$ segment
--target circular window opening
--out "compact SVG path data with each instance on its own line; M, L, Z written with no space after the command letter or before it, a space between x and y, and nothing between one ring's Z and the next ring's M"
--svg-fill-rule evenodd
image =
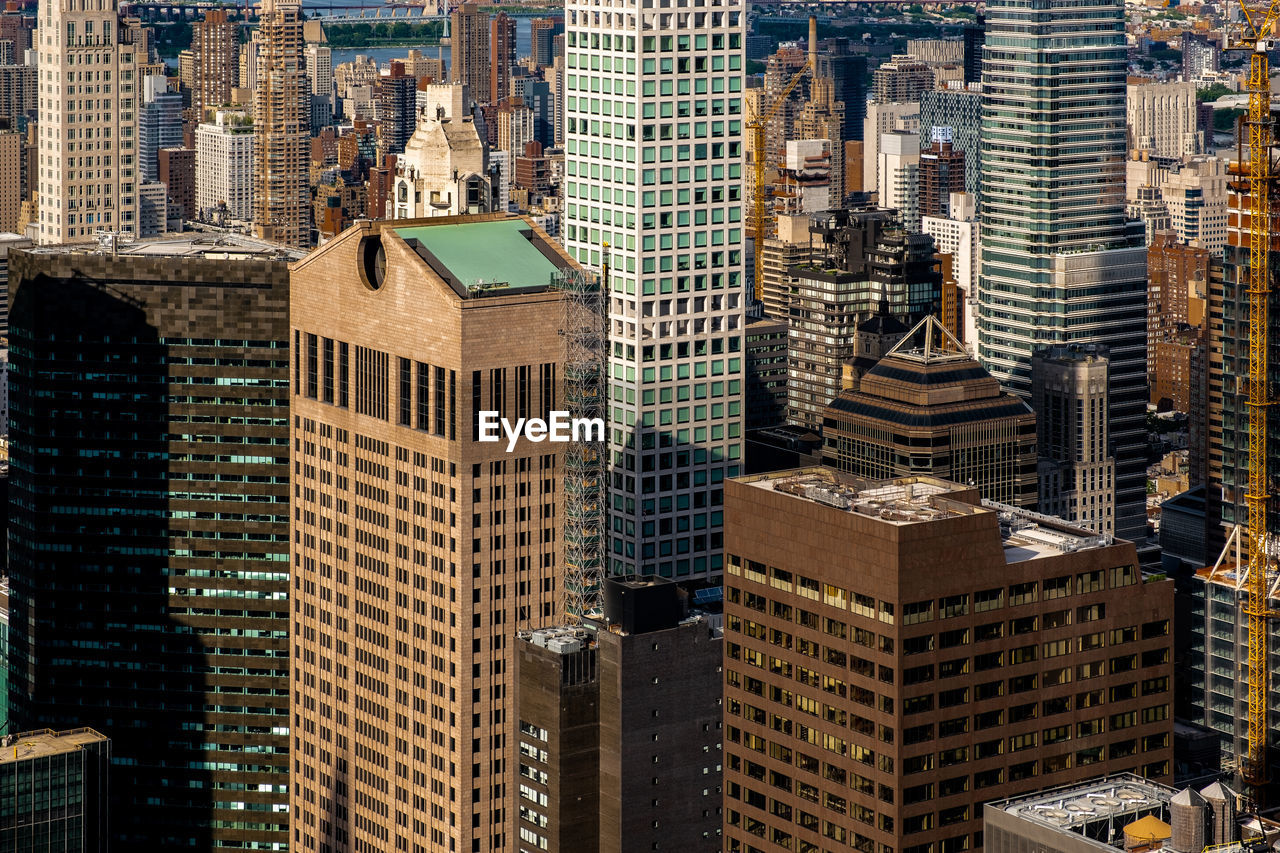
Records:
M359 268L362 280L365 286L372 290L378 290L384 282L386 265L385 252L379 235L371 235L362 239L358 248L359 260Z

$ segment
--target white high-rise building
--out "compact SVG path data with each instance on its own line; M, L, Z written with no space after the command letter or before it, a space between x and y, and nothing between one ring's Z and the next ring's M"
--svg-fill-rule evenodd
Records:
M921 217L921 231L933 237L938 252L952 255L952 272L957 284L964 294L965 305L964 316L964 341L966 348L972 353L976 353L977 330L977 281L979 266L979 249L976 199L970 193L950 193L950 217Z
M1158 83L1130 84L1126 86L1126 112L1129 149L1152 150L1158 157L1179 157L1201 153L1204 149L1203 134L1197 129L1197 111L1196 84L1191 82L1162 82Z
M668 576L719 576L722 569L722 481L742 472L743 324L746 299L743 241L743 164L744 6L742 0L689 0L677 6L629 0L566 0L565 128L566 148L565 244L571 256L592 269L608 265L610 514L610 570L615 573L650 573Z
M43 0L38 5L39 97L39 213L36 237L41 244L54 244L91 238L100 229L138 234L138 186L141 181L138 136L138 111L142 102L142 81L137 68L148 60L143 45L119 16L116 0L85 0L75 4Z
M869 192L875 192L880 182L879 171L880 167L879 146L883 134L899 131L910 131L918 133L920 128L920 104L915 102L899 103L883 103L869 102L866 108L866 115L863 125L863 186Z
M199 124L196 133L196 200L199 218L207 221L216 219L225 205L225 216L237 220L250 220L253 215L255 134L252 117L245 112L220 110L215 113L213 122Z
M329 47L315 44L308 44L305 49L306 72L311 88L311 94L322 97L332 96L334 92L334 79L332 61L332 52Z
M909 131L896 131L881 135L878 155L879 163L877 171L879 178L877 190L880 207L897 210L901 223L906 230L917 234L920 230L919 199L920 138L918 133Z

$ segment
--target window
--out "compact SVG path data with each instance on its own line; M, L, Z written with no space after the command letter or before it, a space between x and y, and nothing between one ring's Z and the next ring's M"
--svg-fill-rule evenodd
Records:
M1004 600L1004 587L997 588L978 592L974 594L974 613L980 613L1002 608Z
M1102 569L1093 571L1081 573L1077 575L1076 589L1076 594L1083 594L1101 591L1105 588Z
M1077 622L1081 624L1099 620L1105 617L1105 604L1098 603L1077 608Z
M339 407L349 408L349 345L345 342L339 342L339 371L338 380L339 386L338 403Z
M307 354L306 363L307 371L306 396L315 400L318 396L318 337L314 334L307 334Z
M1016 752L1037 747L1037 732L1014 735L1009 738L1009 751Z
M1110 570L1112 588L1117 588L1136 584L1138 575L1136 567L1132 565L1125 565L1127 566L1115 567Z
M445 367L435 367L435 423L434 434L441 436L446 435L446 418L447 414L446 403L445 374Z
M420 362L416 364L417 392L416 421L416 429L429 432L430 426L430 402L431 398L430 391L431 366Z
M1035 644L1016 648L1010 651L1010 664L1015 665L1037 661L1038 656L1038 649Z
M399 425L410 426L412 417L412 367L409 359L402 358L398 360L399 372L398 419Z
M334 387L335 373L334 343L332 339L324 338L323 343L323 401L332 405L335 400L335 391Z
M1017 606L1037 602L1037 583L1034 581L1025 583L1012 585L1009 589L1009 602L1010 606Z
M941 598L939 603L940 618L945 619L968 614L969 598L968 594L962 594Z
M1044 601L1051 600L1071 595L1071 580L1070 576L1064 576L1045 580L1042 585Z
M931 621L933 617L934 602L931 598L930 600L912 603L904 604L903 619L903 625L912 625Z

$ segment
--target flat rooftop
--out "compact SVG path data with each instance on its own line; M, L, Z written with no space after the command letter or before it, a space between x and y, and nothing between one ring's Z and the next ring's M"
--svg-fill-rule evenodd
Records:
M876 517L884 522L899 525L924 522L985 511L976 505L954 501L940 503L934 498L958 492L973 492L969 488L931 477L908 477L880 480L862 478L826 467L813 467L741 477L737 481L753 487L790 495L797 499L813 501L840 510Z
M87 744L99 743L108 740L105 736L90 728L82 728L59 732L49 730L38 730L8 736L0 744L0 763L8 763L79 750Z
M524 218L512 218L401 227L392 229L405 241L416 241L422 257L456 289L468 295L483 295L484 291L543 289L550 287L558 273L571 267Z
M202 232L194 231L164 235L156 238L127 241L118 239L113 247L108 239L81 243L23 248L27 252L34 254L113 254L119 256L167 257L197 257L212 260L237 260L254 259L292 261L300 259L307 253L240 234Z
M558 654L573 654L585 648L593 647L596 643L594 633L578 626L564 625L517 632L518 638L538 647L543 648Z
M1065 520L986 500L974 503L975 489L930 476L915 476L876 480L860 477L822 466L764 473L736 478L737 482L756 488L782 493L844 511L869 516L893 525L925 523L951 517L988 513L997 514L1007 564L1110 545L1113 538L1072 525Z
M1063 553L1090 549L1110 545L1113 541L1111 537L1078 527L1064 520L1015 507L984 500L983 505L999 512L1002 539L1007 563L1013 563Z
M1114 849L1110 844L1097 840L1090 829L1100 821L1114 821L1126 824L1146 814L1167 815L1169 801L1177 792L1172 788L1152 782L1132 773L1122 773L987 804L987 808L1003 811L1020 819L1052 828L1057 831L1078 835L1094 843L1101 849ZM1123 843L1122 833L1117 840Z

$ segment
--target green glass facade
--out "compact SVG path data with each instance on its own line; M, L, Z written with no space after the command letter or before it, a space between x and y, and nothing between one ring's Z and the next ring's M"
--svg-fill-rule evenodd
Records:
M997 0L987 5L983 76L981 239L982 248L977 347L983 364L1010 389L1023 395L1030 391L1032 351L1052 344L1095 343L1108 345L1112 360L1109 401L1111 416L1110 442L1116 461L1116 534L1140 541L1145 535L1145 344L1146 270L1142 234L1125 219L1126 93L1126 50L1122 0Z

